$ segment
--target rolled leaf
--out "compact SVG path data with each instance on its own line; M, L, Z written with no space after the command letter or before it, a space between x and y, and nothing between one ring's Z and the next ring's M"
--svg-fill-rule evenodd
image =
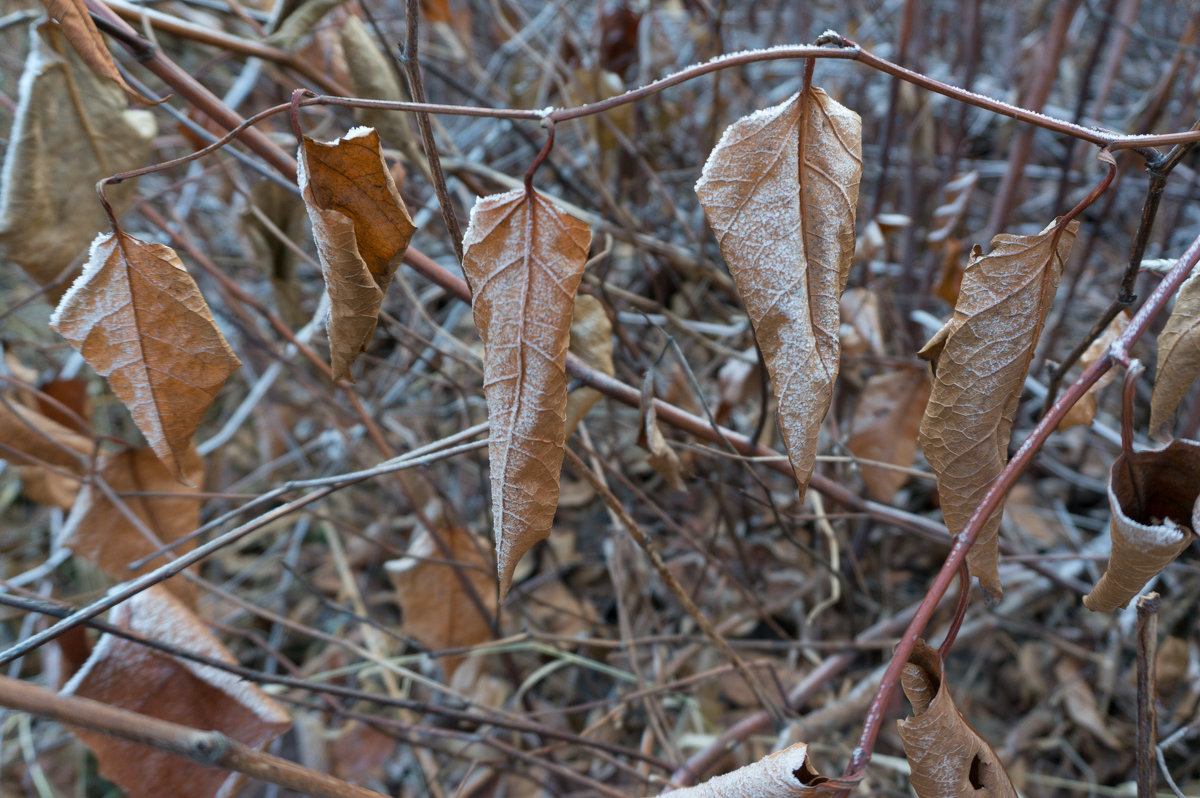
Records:
M1108 489L1112 516L1110 524L1112 550L1106 570L1099 583L1082 601L1087 608L1099 612L1111 612L1126 605L1143 587L1186 549L1195 537L1200 519L1200 442L1177 439L1161 450L1135 453L1129 457L1124 454L1115 461L1111 469Z

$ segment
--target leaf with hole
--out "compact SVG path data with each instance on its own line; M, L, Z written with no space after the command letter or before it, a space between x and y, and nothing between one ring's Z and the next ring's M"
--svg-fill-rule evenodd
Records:
M490 425L489 452L492 506L501 597L507 594L517 562L535 543L549 536L557 505L564 443L567 384L565 368L575 296L586 264L591 235L589 226L563 212L540 193L520 189L480 199L474 206L464 240L464 272L471 287L474 319L485 349L484 386Z
M123 233L98 235L92 245L88 262L51 317L50 326L70 342L96 372L107 378L113 391L129 409L134 421L174 479L185 482L184 460L191 450L193 435L227 377L241 365L217 327L214 318L196 284L172 249L159 244L148 244Z
M1017 793L993 749L966 721L955 705L945 682L943 664L937 651L919 640L902 671L901 685L912 706L913 716L897 722L903 747L911 769L911 785L918 798L973 798L984 795L994 798L1017 798Z
M1079 223L1072 221L1059 232L1057 220L1037 235L999 235L992 239L992 250L984 256L978 245L973 249L952 317L918 354L930 362L934 385L919 434L920 445L937 478L943 516L952 535L960 533L1007 461L1007 450L1014 418L1036 346ZM1002 593L997 566L1001 512L998 508L986 522L967 556L970 569L987 592L997 599Z
M779 105L749 115L728 128L706 162L696 190L749 315L775 389L782 433L802 496L815 466L819 429L832 400L839 363L839 299L845 287L853 257L855 220L861 164L861 119L817 88L808 88Z

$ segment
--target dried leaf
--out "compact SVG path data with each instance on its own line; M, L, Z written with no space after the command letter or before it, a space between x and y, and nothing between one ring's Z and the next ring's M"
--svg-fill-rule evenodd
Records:
M474 206L464 240L464 272L471 286L475 323L485 347L484 386L490 423L489 453L493 515L501 598L507 595L516 563L535 543L549 536L557 504L564 443L567 388L565 368L574 298L585 267L591 237L588 225L565 214L539 193L520 189L480 199Z
M1200 271L1192 275L1181 287L1172 312L1157 340L1158 362L1151 404L1150 432L1158 435L1171 423L1177 407L1200 373Z
M846 283L854 250L854 230L861 162L861 121L858 115L830 99L824 91L812 87L781 104L749 115L727 129L706 163L696 190L751 320L775 388L782 433L802 496L814 468L820 425L830 405L839 365L839 300Z
M99 476L123 502L126 512L113 501L108 492L94 484L88 484L81 492L56 538L56 545L70 550L77 556L92 563L117 582L125 581L161 565L165 560L157 559L137 570L129 570L129 564L190 533L199 527L202 501L194 496L200 489L179 484L150 449L140 448L101 455L97 465ZM192 485L202 484L205 464L192 447L182 459L185 479ZM180 598L190 605L195 599L195 588L180 574L164 583ZM190 551L196 544L189 542L173 549L171 557ZM164 495L126 495L149 493Z
M1126 605L1142 588L1190 545L1200 527L1200 443L1177 438L1164 449L1134 453L1130 458L1123 454L1112 464L1108 488L1111 513L1110 531L1113 549L1106 570L1099 583L1082 601L1087 608L1099 612L1111 612Z
M1077 426L1090 425L1093 421L1098 408L1098 393L1115 379L1115 372L1109 371L1093 384L1079 401L1071 407L1055 429L1061 431ZM1116 316L1100 336L1092 342L1079 359L1079 368L1086 370L1108 351L1111 346L1126 329L1131 317L1128 310L1124 310Z
M108 634L101 636L85 664L61 691L197 729L218 731L248 746L260 749L284 733L291 724L288 716L280 706L259 688L225 671L170 656ZM241 777L158 750L76 727L72 730L95 752L101 775L121 787L129 798L160 798L164 796L234 796ZM196 615L163 588L156 586L115 607L109 622L188 651L236 665L235 660Z
M405 557L387 562L386 567L403 613L402 630L427 648L435 651L470 647L490 639L492 619L484 617L464 587L462 579L466 579L494 617L496 609L494 584L491 577L491 564L484 556L480 541L462 527L445 527L440 533L449 550L449 562L426 529L421 528L414 535ZM449 656L441 659L447 684L465 658L461 656Z
M993 749L966 721L956 707L945 684L942 663L937 651L919 640L902 671L901 684L913 708L913 716L897 722L901 739L911 770L911 786L919 798L973 798L978 795L993 798L1017 797L1017 793Z
M153 113L143 110L127 110L127 100L119 88L93 73L64 41L56 25L31 28L31 45L20 83L17 111L5 155L0 190L0 259L16 262L39 284L49 284L86 250L96 231L109 225L95 192L95 183L103 177L144 165L149 156L151 142L157 130ZM115 187L107 194L115 212L120 213L134 197L132 183Z
M335 379L350 379L349 368L368 345L376 324L384 295L416 230L382 157L378 132L369 128L354 128L344 137L328 143L305 138L298 157L300 166L298 181L312 223L323 274L332 304L329 326L332 365Z
M905 467L911 466L915 459L918 429L930 394L930 384L925 374L911 369L905 369L873 376L867 383L859 399L850 427L851 436L845 444L855 457ZM910 476L902 471L861 464L860 473L868 491L874 499L887 504Z
M96 372L108 378L111 388L131 412L133 419L159 458L177 480L184 481L184 463L196 430L226 379L240 364L217 327L214 319L196 284L172 249L158 244L147 244L123 233L98 235L83 271L65 295L50 320L50 326L70 342Z
M342 4L344 0L292 0L276 4L270 25L271 31L265 39L266 43L284 50L292 50L303 36L310 32L330 11Z
M732 772L715 777L700 785L667 793L674 798L728 798L733 795L742 798L799 798L819 795L818 785L828 780L815 772L807 756L807 744L797 743L787 748L769 755L758 761Z
M246 209L242 213L243 230L252 247L255 261L269 277L277 311L286 324L294 330L303 327L312 316L312 310L304 307L304 288L296 276L297 250L293 242L301 240L306 236L307 216L303 202L294 192L275 182L262 180L251 189Z
M973 249L952 319L918 353L930 363L934 378L931 396L920 430L919 443L938 480L939 494L945 521L952 535L960 532L1007 461L1007 450L1014 416L1038 338L1052 302L1061 271L1079 226L1073 221L1057 235L1054 223L1035 236L1001 234L992 239L992 251L984 256L978 246ZM969 568L990 595L997 599L1002 593L997 566L1001 509L997 510L986 522L968 555Z
M612 333L612 324L600 300L588 294L578 294L575 299L573 317L571 326L569 351L579 356L584 362L610 376L614 374ZM566 412L566 440L572 436L577 426L602 395L593 388L584 386L569 393Z
M147 98L130 86L120 74L108 49L86 6L85 0L41 0L50 17L58 22L63 33L81 59L97 74L114 82L133 99L153 104L153 100Z
M647 450L649 463L656 472L663 477L671 488L677 491L686 491L686 486L683 480L683 466L679 457L673 449L669 447L659 427L655 410L652 373L648 372L644 380L639 408L639 424L638 445Z
M1054 666L1055 675L1061 685L1058 695L1062 701L1068 715L1074 723L1090 732L1109 748L1115 751L1121 751L1125 748L1100 715L1097 698L1083 675L1083 668L1079 662L1071 658L1063 658Z

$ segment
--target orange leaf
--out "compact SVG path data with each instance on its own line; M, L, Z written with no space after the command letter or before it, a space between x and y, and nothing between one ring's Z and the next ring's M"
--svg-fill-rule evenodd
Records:
M128 514L115 504L108 493L95 484L88 484L80 494L55 543L95 565L114 580L125 581L163 564L164 559L157 559L137 570L129 570L129 564L190 533L200 525L201 500L193 496L199 489L180 484L149 449L141 448L102 455L98 460L99 476L122 501ZM185 478L193 485L200 485L204 475L203 461L193 447L182 459ZM165 582L179 598L190 604L194 601L195 589L180 575ZM171 556L177 556L194 548L193 542L174 548ZM136 493L169 494L152 496L128 495Z
M897 722L901 739L911 770L911 786L919 798L973 798L984 795L994 798L1017 798L1017 793L993 749L965 720L955 706L944 681L942 665L938 652L919 640L901 674L901 684L913 708L913 716Z
M173 250L163 245L145 243L123 233L97 236L83 271L61 301L49 324L72 344L96 371L107 378L115 394L124 402L147 441L176 480L184 481L184 462L196 430L224 381L241 364L223 337L199 289Z
M372 128L353 128L345 137L326 143L305 137L298 158L300 166L298 182L312 223L323 274L332 304L328 326L334 379L350 379L349 368L370 342L387 289L416 230L383 159L378 133Z
M1073 220L1059 235L1055 231L1057 221L1035 236L1001 235L992 238L992 251L984 256L978 246L973 249L952 319L917 354L930 361L934 379L931 397L920 430L919 443L936 476L944 518L951 534L959 534L1006 462L1012 423L1037 342L1078 226ZM1001 512L999 508L987 521L967 556L970 569L991 596L998 598L1002 593L997 566Z
M461 527L447 527L440 532L449 549L451 561L447 562L428 531L422 528L414 535L405 557L387 562L386 569L394 587L403 613L402 630L430 650L465 648L492 639L491 618L485 618L467 592L460 578L465 578L488 609L495 613L494 584L491 577L491 566L474 535ZM464 656L450 656L441 659L447 684L463 660Z
M474 320L485 347L484 384L490 423L489 458L491 469L491 491L501 598L507 594L517 562L535 543L549 536L557 504L564 443L567 390L565 367L575 295L582 277L590 243L590 227L566 214L542 195L520 189L480 199L474 206L464 240L464 272L472 288Z
M1087 608L1099 612L1111 612L1126 605L1142 588L1190 545L1200 524L1200 443L1177 438L1164 449L1134 453L1130 458L1123 454L1112 464L1108 488L1111 513L1110 529L1112 550L1106 570L1099 583L1082 601Z
M839 364L839 301L852 263L855 220L861 164L861 121L857 115L829 98L823 90L811 88L778 105L747 116L727 129L706 163L695 188L750 317L777 395L781 430L802 496L815 464L819 428L831 402Z
M83 0L41 0L51 18L58 22L68 41L88 66L98 74L113 81L135 100L151 104L156 102L144 96L129 85L120 74L110 53Z
M917 447L917 433L930 393L930 384L925 374L909 369L872 376L863 390L850 425L851 436L845 445L855 457L906 467L913 465ZM902 471L862 464L859 471L871 497L881 502L890 502L895 493L908 479L909 475Z
M101 636L87 661L62 690L64 694L79 696L201 730L216 730L250 747L261 749L286 731L291 721L281 707L259 688L225 671L159 653L136 643L107 634ZM169 753L80 728L71 729L95 752L101 775L124 789L128 798L161 798L165 796L232 796L242 776L202 765ZM161 587L153 587L114 608L110 622L193 653L235 664L235 660L197 616Z
M1173 310L1157 341L1158 362L1151 404L1150 432L1157 435L1170 423L1177 407L1200 373L1200 278L1195 273L1181 287Z
M818 785L828 781L813 769L807 755L807 744L797 743L732 772L717 776L704 783L694 787L673 791L667 794L680 798L727 798L732 795L741 798L798 798L821 795Z

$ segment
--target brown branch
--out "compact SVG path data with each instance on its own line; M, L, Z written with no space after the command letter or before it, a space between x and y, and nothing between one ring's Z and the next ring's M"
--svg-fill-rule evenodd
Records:
M216 731L203 731L105 704L88 698L59 694L23 681L0 676L0 705L147 746L185 757L202 765L234 771L318 798L384 798L382 794L251 748Z

